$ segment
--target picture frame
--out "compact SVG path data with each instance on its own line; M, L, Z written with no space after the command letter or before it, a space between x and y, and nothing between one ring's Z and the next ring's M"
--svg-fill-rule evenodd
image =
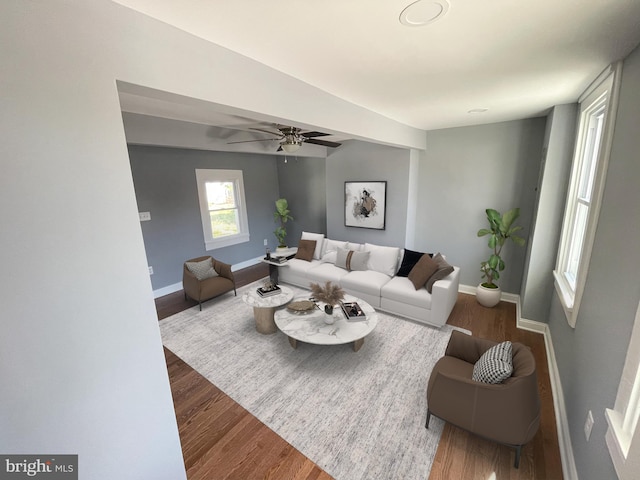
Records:
M345 181L345 226L352 227L385 230L386 216L386 181Z

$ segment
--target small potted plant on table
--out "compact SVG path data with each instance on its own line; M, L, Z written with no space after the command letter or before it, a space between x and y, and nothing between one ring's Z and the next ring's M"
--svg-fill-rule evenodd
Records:
M326 315L325 322L330 324L334 322L333 313L334 306L344 299L344 291L340 286L336 285L329 281L327 281L323 287L318 284L312 283L311 282L310 287L313 297L317 300L325 303L325 307L324 307Z
M519 216L519 208L515 208L506 212L502 215L497 211L493 209L486 209L486 213L489 224L489 228L480 229L477 233L478 237L489 235L488 245L492 252L488 260L481 262L481 266L482 278L486 278L486 281L481 283L477 288L476 298L479 303L486 307L492 307L499 303L501 296L501 288L494 282L500 278L500 272L505 269L505 262L500 256L503 248L507 240L510 239L516 244L523 247L525 243L525 239L514 234L522 229L522 227L513 225L515 221Z

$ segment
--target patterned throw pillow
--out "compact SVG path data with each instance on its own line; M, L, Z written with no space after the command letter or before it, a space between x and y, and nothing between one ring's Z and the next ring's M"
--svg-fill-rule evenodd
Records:
M195 275L198 280L204 280L204 279L218 276L218 273L214 270L213 265L212 259L210 258L202 261L196 262L186 262L186 266L189 271Z
M492 347L483 354L474 366L472 378L474 381L492 384L498 384L510 377L513 371L512 354L512 343L508 340Z
M338 267L351 271L357 270L360 271L364 271L368 270L368 263L370 252L359 252L339 248L337 251L337 256L335 264Z

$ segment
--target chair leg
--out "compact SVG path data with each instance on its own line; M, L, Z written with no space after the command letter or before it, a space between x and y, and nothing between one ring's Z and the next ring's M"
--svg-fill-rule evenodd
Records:
M430 410L428 408L427 413L425 428L428 429L429 427L430 420L431 414Z
M521 454L522 445L517 445L516 448L515 461L514 468L518 469L519 467L520 460Z
M201 312L202 310L202 303L199 299L199 308Z

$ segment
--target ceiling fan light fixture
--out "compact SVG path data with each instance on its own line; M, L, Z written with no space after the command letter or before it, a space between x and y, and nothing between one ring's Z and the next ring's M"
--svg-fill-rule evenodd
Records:
M299 149L301 144L299 143L287 143L285 142L281 144L282 149L286 152L289 153L294 153Z

